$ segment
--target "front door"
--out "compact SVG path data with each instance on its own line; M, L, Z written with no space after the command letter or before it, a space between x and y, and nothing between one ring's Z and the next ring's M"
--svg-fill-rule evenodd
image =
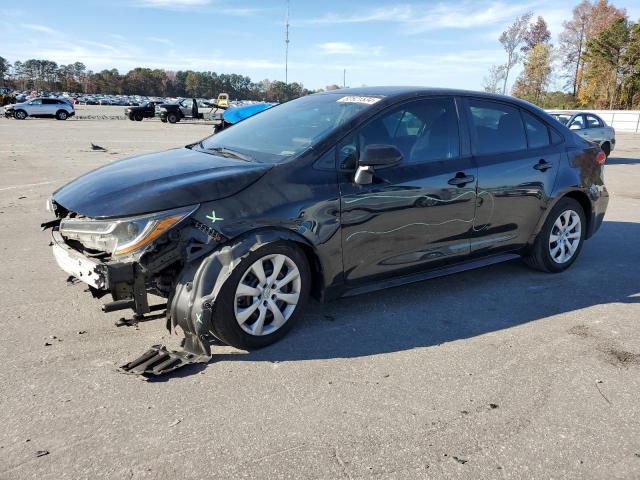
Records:
M562 154L561 137L541 119L511 104L477 99L468 99L467 115L469 120L473 151L478 169L478 203L475 226L472 233L471 248L473 254L497 253L502 250L512 250L527 243L547 205L552 193Z
M349 135L337 148L341 195L343 261L346 283L355 283L389 275L405 273L444 263L459 261L469 254L469 234L474 218L476 183L476 171L471 158L462 151L456 101L450 97L435 97L411 101L386 110ZM396 146L402 152L403 160L398 166L376 170L373 184L363 185L354 184L354 172L359 154L370 144L388 144Z
M29 102L28 101L27 113L31 116L40 116L44 114L43 100L41 99L34 99Z

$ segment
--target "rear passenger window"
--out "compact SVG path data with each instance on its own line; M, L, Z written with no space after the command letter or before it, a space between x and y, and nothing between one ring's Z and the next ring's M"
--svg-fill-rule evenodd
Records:
M529 148L539 148L549 145L549 132L546 125L531 115L523 111L523 116L525 123Z
M559 134L552 128L550 128L551 138L552 144L555 145L562 143L564 141L563 137Z
M598 128L602 127L601 120L593 115L585 115L586 118L587 128Z
M479 155L485 155L526 150L527 144L523 123L518 109L501 103L471 99L469 103L473 131L475 139L475 153Z

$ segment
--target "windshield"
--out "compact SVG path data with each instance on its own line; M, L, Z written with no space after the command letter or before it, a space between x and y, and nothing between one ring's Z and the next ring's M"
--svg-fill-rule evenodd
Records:
M567 124L572 117L574 115L570 114L552 114L553 117L557 120L564 125L568 125Z
M306 96L268 109L206 139L200 145L200 149L212 151L223 149L239 152L257 161L271 163L279 163L309 148L336 128L354 117L355 115L380 99L376 97L358 97L341 94L321 94Z

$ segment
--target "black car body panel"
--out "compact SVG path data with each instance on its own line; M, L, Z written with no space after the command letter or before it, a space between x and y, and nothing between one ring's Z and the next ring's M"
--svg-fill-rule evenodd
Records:
M555 203L568 195L582 204L587 220L587 238L600 227L609 199L603 180L603 165L595 161L600 151L557 122L544 111L522 100L497 95L448 89L398 87L337 90L320 94L361 98L370 105L285 161L272 163L213 155L197 146L127 159L99 168L60 188L53 196L53 202L67 211L93 218L122 217L199 204L177 238L167 240L162 253L154 252L137 260L143 272L161 272L161 258L170 258L175 291L169 294L169 313L186 330L200 336L203 326L192 322L210 317L216 290L238 261L254 249L278 239L296 243L306 252L314 277L314 289L320 298L327 299L454 272L508 258L530 249ZM410 117L401 134L395 125L393 141L406 162L375 170L371 183L354 182L355 163L363 159L358 144L386 114L418 108L423 100L435 101L440 116L429 127L455 128L454 143L439 145L437 136L418 149L420 137ZM479 139L493 118L481 110L504 109L496 131L519 131L524 145L512 149L512 135L483 144ZM251 118L220 133L226 136L252 122ZM447 157L438 157L434 152L446 147ZM502 152L499 147L503 141L508 145ZM486 153L495 146L498 152Z
M139 106L131 106L125 109L125 115L132 120L138 118L151 118L155 117L156 109L156 102L148 102L144 104Z
M180 148L163 152L124 159L89 172L57 190L53 195L54 200L66 209L87 217L98 218L131 216L216 200L233 195L262 176L270 169L271 165L244 162L196 151L189 148Z

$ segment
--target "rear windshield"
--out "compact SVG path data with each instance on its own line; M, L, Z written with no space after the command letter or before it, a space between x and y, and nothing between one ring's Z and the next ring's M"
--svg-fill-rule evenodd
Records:
M344 94L321 94L303 97L268 109L206 139L200 144L200 148L206 150L224 148L240 152L259 162L280 163L312 146L335 129L378 101L381 97L363 96L352 96Z

